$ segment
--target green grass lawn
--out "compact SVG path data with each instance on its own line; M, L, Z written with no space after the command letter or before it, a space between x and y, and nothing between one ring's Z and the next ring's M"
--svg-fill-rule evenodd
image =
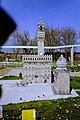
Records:
M22 62L22 60L20 59L16 59L18 60L9 60L9 62Z
M1 80L16 80L23 79L21 77L17 76L13 76L9 75L11 76L5 76L1 78L0 79Z
M75 76L71 76L70 79L70 83L72 88L75 89L80 89L80 77Z
M69 66L66 68L70 71L75 72L79 72L80 70L80 66Z
M15 104L3 105L3 112L4 120L22 120L22 110L34 109L36 110L36 114L37 118L41 118L38 120L45 120L43 119L48 120L80 120L80 97L71 98L71 97L69 98L62 99L56 100L43 100L30 102L24 103Z

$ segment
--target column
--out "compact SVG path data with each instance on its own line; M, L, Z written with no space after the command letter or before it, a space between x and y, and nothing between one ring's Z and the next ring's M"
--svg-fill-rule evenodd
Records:
M71 66L73 66L73 62L74 58L73 54L74 50L73 52L73 47L71 47Z

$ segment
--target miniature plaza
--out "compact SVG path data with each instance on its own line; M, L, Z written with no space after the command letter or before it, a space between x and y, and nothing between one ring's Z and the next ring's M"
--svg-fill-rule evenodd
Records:
M46 100L57 99L71 97L75 97L79 95L75 92L74 88L71 92L71 94L65 95L66 94L58 95L60 94L55 94L55 91L52 85L48 83L39 83L29 84L26 86L21 86L17 87L16 84L16 82L19 82L15 80L11 81L13 80L9 81L10 80L6 81L2 80L0 83L3 84L2 90L3 88L3 94L1 99L0 100L0 104L3 105L13 103L27 102L35 100Z
M0 84L2 84L3 94L1 99L0 100L1 105L12 103L26 102L36 100L47 100L64 98L69 97L74 97L78 96L78 95L73 88L71 91L70 84L70 74L67 69L67 62L65 58L61 55L56 62L56 69L53 71L51 71L52 61L52 55L44 55L44 44L45 36L44 25L41 20L39 24L38 22L37 38L38 44L38 55L22 55L22 66L24 67L18 68L20 67L11 70L11 71L6 74L6 76L13 75L18 75L21 71L23 79L24 80L0 80ZM1 77L3 77L2 75Z

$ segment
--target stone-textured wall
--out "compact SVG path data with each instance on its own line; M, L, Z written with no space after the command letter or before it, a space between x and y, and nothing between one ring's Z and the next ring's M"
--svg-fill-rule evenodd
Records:
M69 72L67 72L63 70L58 70L54 71L54 84L56 92L56 94L70 94L70 76Z
M36 83L43 82L41 83L46 82L50 83L51 81L51 71L52 59L52 55L44 55L46 56L42 55L44 56L34 55L23 55L22 58L23 67L26 69L26 76L25 74L24 79L29 83Z

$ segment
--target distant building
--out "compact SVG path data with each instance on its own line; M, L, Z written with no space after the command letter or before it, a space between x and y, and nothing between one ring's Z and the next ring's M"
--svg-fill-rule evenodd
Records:
M24 79L29 83L37 83L41 82L40 83L42 82L47 83L45 82L51 83L51 71L52 59L52 55L44 55L44 44L45 36L44 25L41 19L40 22L38 24L37 36L38 46L38 55L23 55L22 58L22 63L25 70L26 68L26 76L25 74Z

